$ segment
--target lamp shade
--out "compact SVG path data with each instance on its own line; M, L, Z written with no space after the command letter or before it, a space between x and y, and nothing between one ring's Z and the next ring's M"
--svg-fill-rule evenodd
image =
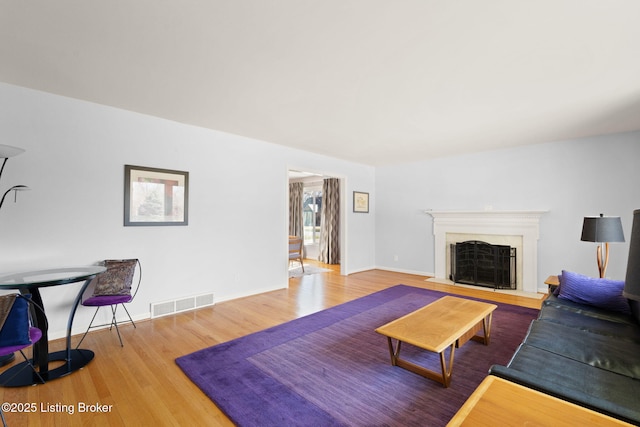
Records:
M583 241L596 242L625 242L620 217L604 217L602 214L598 217L585 217L584 219L581 240Z
M0 144L0 158L6 158L13 157L20 154L24 152L25 150L20 148L7 145L4 145Z
M625 283L623 294L625 297L633 300L640 301L640 209L634 211L629 253Z

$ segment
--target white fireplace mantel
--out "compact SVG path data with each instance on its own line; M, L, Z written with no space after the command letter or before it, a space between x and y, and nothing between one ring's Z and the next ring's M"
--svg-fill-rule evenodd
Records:
M539 237L539 220L542 214L548 212L543 210L529 211L442 211L426 210L425 212L433 217L434 246L435 262L435 277L444 279L447 275L446 268L446 234L451 233L514 236L522 236L522 250L520 255L522 259L522 291L534 293L540 291L537 276L537 244Z

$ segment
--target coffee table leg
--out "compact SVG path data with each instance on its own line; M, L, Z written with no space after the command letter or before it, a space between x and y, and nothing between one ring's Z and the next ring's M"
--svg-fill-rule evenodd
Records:
M451 345L449 359L449 364L448 369L445 362L445 351L443 351L439 354L440 358L442 373L442 377L443 381L442 382L445 387L449 387L451 380L453 365L454 359L455 343Z
M398 340L397 347L394 349L392 338L388 337L388 344L390 353L391 361L392 366L397 366L397 361L399 360L399 356L401 348L401 344L402 342Z
M485 345L489 345L490 341L490 336L492 320L492 314L491 312L488 316L483 319L484 335L484 343Z
M405 369L429 379L434 380L444 385L444 387L449 387L451 380L455 348L455 341L450 347L448 367L445 356L445 351L439 353L441 368L441 373L436 372L400 358L400 353L402 341L398 340L397 344L394 349L392 338L387 337L391 359L391 364Z
M490 336L492 320L492 312L488 316L483 319L483 327L484 335L482 336L478 335L474 335L474 336L470 338L471 340L483 343L485 345L489 345L490 341Z

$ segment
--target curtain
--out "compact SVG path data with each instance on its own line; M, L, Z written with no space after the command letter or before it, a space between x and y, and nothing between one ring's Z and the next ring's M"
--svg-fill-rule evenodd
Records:
M303 182L295 182L289 184L289 235L296 236L304 239L303 218Z
M339 230L340 223L339 219L340 215L339 179L335 178L328 178L323 181L322 203L321 212L321 224L319 253L319 261L330 264L340 264L340 259Z

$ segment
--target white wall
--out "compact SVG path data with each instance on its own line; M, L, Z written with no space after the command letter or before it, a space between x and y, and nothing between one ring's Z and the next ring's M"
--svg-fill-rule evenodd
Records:
M18 204L6 200L0 214L0 272L94 264L103 259L137 257L142 261L144 275L142 288L130 309L134 317L148 317L150 303L213 291L217 301L287 287L288 168L317 171L342 178L347 196L354 190L374 192L374 168L245 138L0 83L0 143L24 148L27 152L8 161L0 185L2 192L16 184L26 184L33 190L18 194ZM189 225L182 227L123 227L123 188L125 164L190 171ZM374 213L364 216L351 213L351 202L348 197L345 204L345 272L365 270L375 265ZM63 337L71 303L81 284L42 289L43 300L49 317L51 337ZM92 311L81 308L76 316L74 332L80 332L88 323Z
M550 275L560 273L563 268L592 276L598 276L596 261L596 243L580 242L583 217L603 214L621 217L627 243L612 243L607 276L622 281L625 276L633 209L640 208L640 177L637 166L640 155L640 132L635 132L536 145L439 159L397 166L376 168L376 262L379 267L394 270L434 274L434 240L431 217L423 210L483 210L489 206L496 210L549 210L541 217L538 262L538 278L542 281Z

